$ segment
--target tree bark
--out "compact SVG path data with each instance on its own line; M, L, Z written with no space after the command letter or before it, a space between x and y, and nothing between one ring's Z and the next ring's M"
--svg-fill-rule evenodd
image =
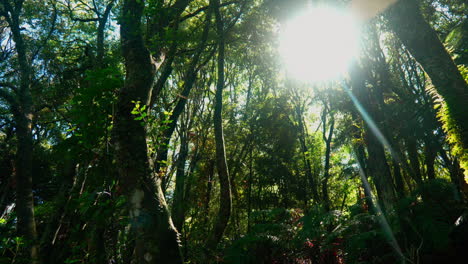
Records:
M304 112L304 108L299 105L299 101L298 104L295 108L296 108L296 112L298 124L299 136L299 140L302 152L302 157L304 162L306 178L308 179L310 187L312 192L312 196L315 203L318 203L320 199L318 193L318 189L316 181L315 176L312 172L312 168L310 159L308 154L309 150L307 146L307 134L303 118ZM307 205L307 200L306 203Z
M379 126L389 143L391 148L391 153L392 158L391 162L393 166L393 175L396 187L396 191L399 196L404 196L404 188L403 179L401 173L401 166L411 172L407 163L406 159L404 159L399 145L391 134L389 128L388 109L384 99L384 91L391 91L393 87L398 87L393 79L391 78L389 66L379 42L379 36L376 26L372 25L369 31L368 54L366 58L367 63L366 67L368 70L368 77L373 86L368 93L367 100L370 109L372 109L374 120Z
M172 210L172 214L175 226L178 230L182 230L183 223L185 218L185 206L186 200L184 199L186 179L185 166L186 161L188 153L188 138L186 128L182 128L180 136L181 138L179 154L177 161L177 164L174 197Z
M394 190L392 177L389 166L386 159L384 147L379 140L366 123L365 130L365 140L368 153L367 171L372 178L377 190L377 195L385 208L389 210L393 209L393 203L396 199ZM350 74L352 86L354 92L362 105L368 112L371 117L374 117L377 110L369 101L368 94L365 90L365 78L359 65L354 65Z
M215 162L214 160L209 160L205 166L206 182L206 190L204 202L204 210L205 214L203 220L203 226L207 227L208 225L207 224L209 219L209 215L211 198L211 194L213 185ZM208 232L208 227L206 231Z
M16 91L17 99L11 102L11 107L16 125L17 146L16 159L16 198L17 230L18 236L24 237L27 243L27 247L33 264L40 262L35 219L34 214L34 205L32 188L33 174L32 164L33 146L32 130L33 112L33 103L31 93L31 82L32 74L31 63L28 58L28 48L20 31L20 27L21 23L20 18L24 1L17 1L13 4L6 0L2 0L2 9L0 9L1 15L5 16L11 30L16 49L19 69L19 86Z
M383 147L375 135L373 135L371 130L366 126L366 135L365 135L368 154L368 166L369 172L375 184L378 196L386 209L393 209L393 203L396 199L394 192L393 182L389 166L386 159L385 152Z
M426 174L428 179L435 179L436 176L435 171L434 165L436 157L436 153L433 148L435 148L434 147L430 139L426 138L425 147L424 145L425 156Z
M106 6L101 18L100 16L98 20L97 39L97 53L96 58L98 67L102 67L103 66L103 62L105 50L104 47L105 31L105 27L108 21L110 14L111 11L113 7L115 0L110 0Z
M18 235L26 238L30 253L31 263L39 263L39 247L37 239L37 234L34 213L34 207L32 187L33 174L32 167L32 151L33 147L32 134L32 122L31 99L29 91L23 91L21 107L22 111L15 116L17 133L16 176L16 210L18 222L17 223L17 229Z
M415 137L414 139L414 135L410 135L405 141L406 141L406 146L407 150L413 177L418 186L420 186L423 182L419 159L418 156L419 156L417 148L417 143Z
M250 150L249 161L249 172L248 181L247 200L247 233L249 233L251 229L251 215L252 199L252 195L253 175L253 149Z
M457 158L454 158L453 160L449 158L445 150L444 150L441 145L438 149L438 151L445 164L446 167L448 167L452 184L456 187L456 193L458 198L463 198L465 201L468 197L468 185L466 181L461 168L459 162Z
M444 100L447 106L449 122L445 122L450 136L454 138L453 142L461 148L459 155L468 167L468 111L465 110L468 103L468 86L451 57L438 37L436 32L423 17L417 2L413 0L401 0L387 11L387 17L393 30L397 35L415 59L419 62L431 79L437 92Z
M334 128L334 119L333 114L329 111L328 106L325 106L324 112L322 118L323 129L322 133L322 137L325 142L326 149L325 152L324 176L322 183L322 191L324 206L326 211L330 211L330 200L328 192L328 183L330 176L330 166L331 148L331 144ZM330 115L330 124L327 124L327 120L327 115ZM327 134L327 125L329 125L328 137Z
M393 159L392 163L393 167L393 173L395 180L395 185L398 196L400 198L404 197L405 193L403 177L401 173L401 168L399 162L394 159Z
M224 41L224 24L222 20L219 8L219 0L211 0L210 3L215 13L218 42L217 79L213 120L214 128L216 151L216 165L220 183L220 207L213 231L208 242L208 246L210 250L214 250L221 239L229 221L232 206L231 189L225 150L223 129L222 120L223 96L224 80L225 45Z
M151 62L151 56L144 44L141 29L141 20L145 2L141 0L124 0L122 8L121 33L122 52L125 60L126 78L124 85L119 92L113 132L116 154L116 163L119 176L121 190L127 199L129 218L131 231L135 244L132 263L182 263L179 247L179 235L172 223L164 196L162 192L160 178L152 179L147 155L146 134L145 128L131 113L134 107L134 102L148 103L154 74L154 68Z

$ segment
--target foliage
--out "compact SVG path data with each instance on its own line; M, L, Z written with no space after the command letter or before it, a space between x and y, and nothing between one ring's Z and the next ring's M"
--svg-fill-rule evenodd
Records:
M141 227L130 219L146 206L160 213L168 206L173 222L179 224L181 251L186 263L313 263L321 264L394 263L401 261L398 249L407 263L459 263L457 258L466 254L468 179L468 154L456 120L450 118L451 111L412 52L391 29L388 17L376 17L362 29L362 52L343 80L309 84L290 79L278 53L278 35L282 24L305 6L307 1L269 1L259 0L219 1L226 46L222 122L227 165L229 171L232 212L220 243L209 253L206 246L219 212L221 192L217 168L213 122L214 94L218 71L216 18L211 1L68 0L26 1L0 0L0 263L30 263L28 251L35 242L39 245L42 263L132 263L140 245L131 226ZM460 0L418 1L425 19L444 44L463 77L468 82L468 42L466 4ZM150 94L139 94L133 101L121 102L127 86L131 80L139 84L127 66L139 62L124 60L121 54L122 44L118 27L124 3L145 3L141 23L143 54L148 54L152 69ZM146 145L149 168L129 168L148 174L132 184L124 183L116 158L116 116L120 105L126 105L125 112L141 131L141 149ZM16 44L6 8L8 2L18 8L20 34L23 38L29 71L27 88L31 94L31 162L19 164L18 142L25 137L18 132L18 112L27 99L20 91L23 70L20 65L21 42ZM38 235L37 241L29 241L18 233L18 194L22 193L16 176L23 165L31 166L34 221ZM343 87L344 82L380 130L388 145L381 147ZM140 204L124 190L130 187L158 190ZM163 220L158 218L148 229L165 245L165 230L159 225ZM383 174L394 197L389 201L379 193L379 179ZM380 213L370 201L392 205ZM428 43L417 50L431 50L437 43ZM120 135L129 142L138 134ZM106 7L111 8L106 21L102 21ZM331 120L335 123L333 133L328 137ZM129 89L140 93L140 84ZM149 207L155 200L160 207Z
M226 260L230 263L285 263L289 260L297 258L295 243L293 239L297 232L297 224L300 217L300 212L295 210L288 210L280 208L259 211L252 213L252 217L253 225L250 231L241 238L233 242L226 250Z

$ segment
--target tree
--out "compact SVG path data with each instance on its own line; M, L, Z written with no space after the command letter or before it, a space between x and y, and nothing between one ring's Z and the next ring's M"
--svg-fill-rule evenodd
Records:
M468 101L468 85L440 40L436 32L424 18L416 1L412 0L400 1L388 11L387 16L389 23L393 30L415 58L420 63L431 79L436 91L443 99L446 106L446 113L441 114L447 116L444 120L445 127L451 138L451 142L456 146L456 150L464 165L468 157L468 121L468 113L465 108Z
M121 34L123 56L125 60L126 76L125 83L119 93L114 122L114 138L117 164L122 192L127 199L129 219L131 228L131 233L135 240L133 258L137 263L178 263L182 261L179 249L179 242L178 233L172 223L161 187L161 179L152 177L147 155L146 136L145 127L135 117L131 112L139 105L148 107L154 73L154 66L151 61L151 56L143 41L141 25L141 21L144 8L144 1L125 0L122 7Z
M18 73L18 78L14 80L15 84L6 82L0 83L0 87L4 88L0 92L0 96L8 103L14 118L16 131L17 143L15 174L17 183L16 186L16 201L17 205L16 210L18 216L17 229L18 235L23 237L27 240L30 255L33 263L39 263L39 248L37 237L36 225L34 215L34 205L32 185L33 179L33 143L32 130L34 114L34 105L31 90L33 86L33 78L34 74L32 65L35 59L36 53L41 47L36 47L36 50L29 46L21 32L22 26L22 17L24 0L12 1L5 0L0 2L0 14L6 21L11 32L15 47L16 57L16 65L12 66ZM54 31L55 17L53 20L50 32Z
M326 150L325 151L324 175L322 183L322 191L323 199L325 210L330 211L330 198L328 192L328 183L330 176L330 163L331 149L331 145L333 134L335 121L334 119L334 115L327 102L324 102L324 107L322 115L322 138L325 143ZM327 117L331 120L327 122ZM328 126L328 132L326 131Z
M231 213L232 202L231 193L231 187L229 175L229 171L227 165L224 141L224 135L222 121L223 99L224 77L225 43L223 18L221 16L219 0L212 0L210 4L214 11L216 22L216 28L218 43L217 76L215 100L213 120L216 146L216 166L220 183L220 206L219 211L211 237L208 243L211 250L215 249L221 238L228 223Z
M370 124L366 123L365 136L365 140L368 154L367 171L372 178L377 190L377 195L387 209L391 210L396 199L391 172L386 159L384 147L383 145L371 129ZM378 112L375 105L369 100L369 95L365 90L365 77L362 71L358 65L354 65L351 75L351 83L353 91L364 107L368 111L370 116L375 120L375 117Z

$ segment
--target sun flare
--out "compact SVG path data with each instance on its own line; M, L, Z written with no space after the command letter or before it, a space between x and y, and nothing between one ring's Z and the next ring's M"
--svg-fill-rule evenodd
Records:
M336 78L346 71L351 61L358 51L358 37L359 33L357 24L351 15L329 7L320 7L309 9L295 17L282 26L280 36L280 45L279 50L287 71L290 76L301 81L313 82L330 80Z

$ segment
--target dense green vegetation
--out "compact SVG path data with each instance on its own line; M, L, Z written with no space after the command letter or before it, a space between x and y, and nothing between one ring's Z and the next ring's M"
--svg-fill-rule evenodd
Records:
M315 264L394 263L463 263L468 250L468 6L465 0L400 0L362 25L361 50L343 79L309 83L290 78L278 51L280 30L286 21L308 6L322 4L345 8L353 1L341 0L232 0L0 0L0 263L311 263ZM381 136L363 116L362 108L374 122ZM327 41L317 34L316 41Z

